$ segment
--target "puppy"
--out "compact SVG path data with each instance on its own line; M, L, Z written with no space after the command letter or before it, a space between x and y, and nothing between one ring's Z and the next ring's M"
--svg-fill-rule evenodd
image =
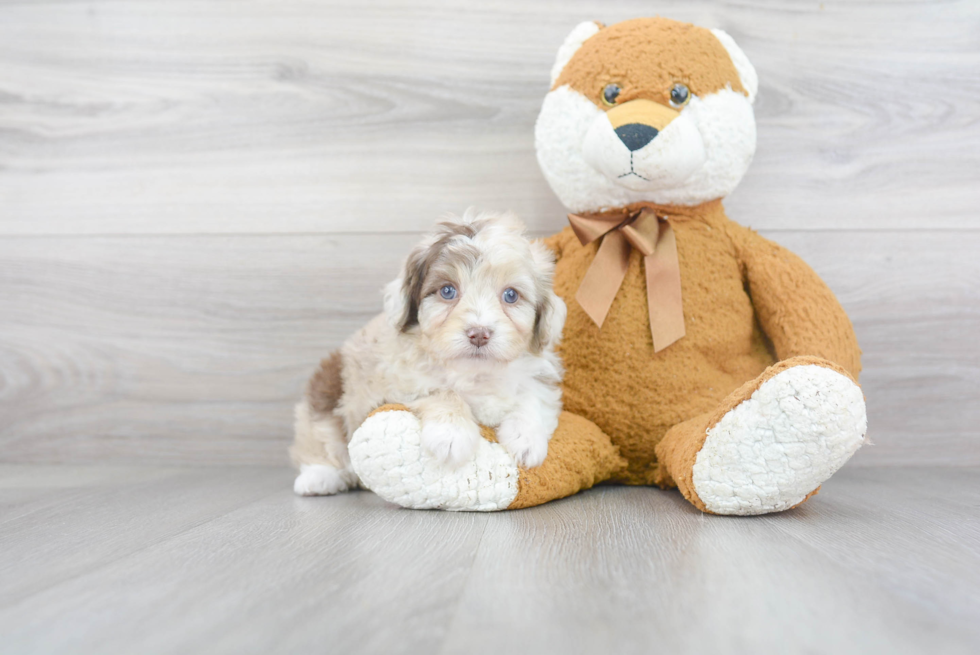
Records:
M296 407L295 439L290 455L300 470L293 489L299 495L324 495L345 491L359 485L346 448L350 437L372 410L385 403L406 404L421 420L421 443L432 455L453 467L472 459L481 438L479 424L496 428L497 439L522 467L536 467L544 461L561 409L561 363L554 351L564 324L567 307L552 291L553 255L544 245L527 241L522 223L513 214L477 213L469 209L463 217L442 223L409 254L403 273L385 288L384 310L324 361L309 383L305 397Z

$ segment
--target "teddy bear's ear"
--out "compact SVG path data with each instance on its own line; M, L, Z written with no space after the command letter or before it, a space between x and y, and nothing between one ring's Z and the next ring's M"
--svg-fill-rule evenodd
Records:
M575 27L567 37L558 51L555 62L551 71L551 84L553 87L563 69L583 43L589 38L595 34L603 27L602 24L595 21L589 21L581 23Z
M741 82L747 93L749 102L753 104L757 94L758 88L758 78L757 73L745 54L730 35L719 29L710 30L726 49L733 64L738 72Z

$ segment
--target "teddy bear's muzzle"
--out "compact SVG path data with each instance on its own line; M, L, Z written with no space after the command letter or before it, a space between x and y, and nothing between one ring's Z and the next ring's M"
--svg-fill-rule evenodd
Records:
M635 99L618 105L607 111L606 116L616 133L630 151L636 151L648 144L675 119L681 114L677 111L654 101L644 99Z

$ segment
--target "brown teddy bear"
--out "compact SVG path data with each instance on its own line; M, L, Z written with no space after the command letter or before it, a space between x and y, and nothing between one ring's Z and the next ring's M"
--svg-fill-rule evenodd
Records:
M520 470L488 431L474 461L458 469L443 468L421 451L418 420L398 405L382 407L364 422L349 444L352 465L364 486L405 507L481 510L527 507L562 497L604 481L675 488L702 511L720 514L758 514L784 510L802 503L860 447L867 431L864 398L856 382L861 356L850 321L831 291L799 257L726 218L721 201L741 180L754 154L756 74L745 55L727 34L661 18L631 20L608 27L589 22L576 26L559 51L536 130L537 157L547 180L571 213L568 227L545 241L556 253L555 289L569 307L560 351L567 369L563 387L565 409L542 467Z

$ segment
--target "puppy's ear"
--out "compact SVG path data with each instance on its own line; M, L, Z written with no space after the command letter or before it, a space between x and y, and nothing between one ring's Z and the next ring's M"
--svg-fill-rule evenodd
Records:
M404 279L400 276L384 286L384 311L389 325L399 330L401 330L406 318L407 303L402 291Z
M547 348L555 346L560 342L567 311L564 301L553 292L549 290L536 307L535 323L530 348L532 353L537 354Z
M553 292L553 275L555 264L554 253L542 242L536 241L531 244L532 263L535 269L539 300L536 306L535 322L530 347L535 354L546 348L555 346L560 341L567 311L564 301Z
M384 297L385 312L391 325L404 332L419 324L418 317L425 280L432 262L438 255L437 243L423 242L407 258L403 274L386 286Z

